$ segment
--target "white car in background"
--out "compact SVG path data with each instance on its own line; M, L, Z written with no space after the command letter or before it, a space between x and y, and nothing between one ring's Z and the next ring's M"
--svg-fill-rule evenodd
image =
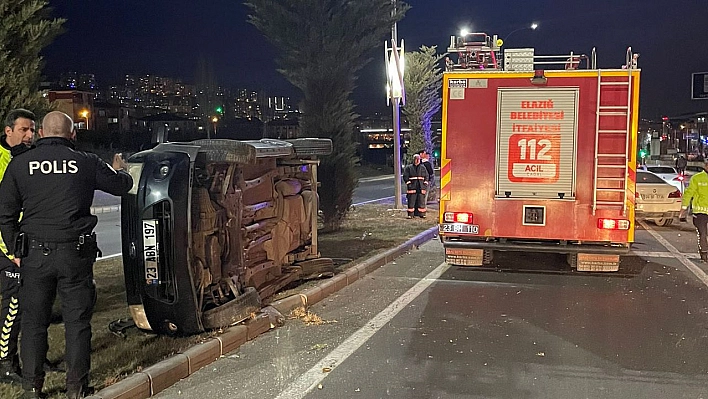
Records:
M686 188L690 184L690 180L692 176L704 170L703 166L699 166L689 165L685 167L687 168L686 169L684 174L685 180L684 184Z
M685 190L687 178L683 175L678 173L674 167L667 166L653 165L643 165L642 170L645 170L654 174L673 186L682 192Z
M650 220L659 226L666 226L671 225L680 213L682 197L681 191L658 176L652 173L637 171L635 218L640 219Z
M690 176L694 175L704 170L703 166L699 166L689 165L685 167L685 175Z

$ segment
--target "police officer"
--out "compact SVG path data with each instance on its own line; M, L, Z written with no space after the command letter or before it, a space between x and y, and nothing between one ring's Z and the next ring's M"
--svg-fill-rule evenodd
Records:
M11 260L13 256L7 252L6 246L0 237L0 249L3 253L0 257L0 293L2 297L0 312L0 382L12 383L20 381L19 359L17 350L20 327L20 310L18 296L20 285L20 270ZM35 113L25 109L15 109L9 112L5 120L4 134L0 138L0 181L4 175L12 156L30 145L35 132Z
M705 159L702 171L692 176L689 185L684 192L682 202L682 208L678 219L685 221L689 205L692 209L693 218L692 222L696 228L698 239L698 249L700 258L702 263L708 263L708 159Z
M117 154L114 158L112 168L95 155L76 151L71 140L75 139L72 118L61 112L53 111L44 118L36 148L13 158L0 185L0 231L13 245L15 261L22 268L22 284L20 290L20 301L23 307L21 352L23 385L25 398L43 398L44 371L42 366L48 349L47 336L52 304L58 291L66 334L67 397L80 398L88 393L91 343L91 320L95 299L92 267L97 255L98 248L92 231L98 219L89 213L95 188L116 195L126 194L132 186L132 179L124 170L125 164ZM17 221L22 210L22 220Z

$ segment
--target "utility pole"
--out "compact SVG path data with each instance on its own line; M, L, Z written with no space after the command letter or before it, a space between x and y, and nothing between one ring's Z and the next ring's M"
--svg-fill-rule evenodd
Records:
M401 163L400 112L400 98L395 98L392 94L391 98L393 113L394 156L394 172L395 180L394 184L395 190L395 202L394 209L403 209L401 182L402 178L401 173L402 168ZM397 24L395 21L392 27L392 39L393 46L392 50L393 56L397 57L397 46L398 42L397 37ZM391 0L393 7L392 13L395 18L396 12L396 0Z

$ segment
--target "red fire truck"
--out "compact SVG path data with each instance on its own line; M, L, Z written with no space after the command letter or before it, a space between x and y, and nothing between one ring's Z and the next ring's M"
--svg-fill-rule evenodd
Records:
M538 56L533 49L506 49L501 57L500 41L484 34L473 34L473 41L452 37L449 54L458 53L458 63L448 58L443 78L443 119L441 169L440 234L447 262L454 265L476 266L490 264L495 251L549 252L567 254L569 265L579 271L619 271L620 255L627 253L634 238L634 218L639 87L640 71L637 67L637 55L628 50L623 64L613 69L597 69L595 50L589 55L571 53L560 56Z

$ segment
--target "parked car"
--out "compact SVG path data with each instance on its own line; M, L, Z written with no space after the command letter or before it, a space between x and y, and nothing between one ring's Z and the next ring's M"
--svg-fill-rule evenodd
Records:
M637 173L635 217L638 219L650 220L659 226L667 226L672 224L674 220L679 215L681 208L682 194L674 185L670 184L653 173L638 171Z
M673 186L682 192L684 191L686 184L686 177L678 172L674 167L666 166L655 166L647 165L646 168L641 168L654 174Z
M687 165L685 169L685 175L687 178L687 180L689 180L691 176L704 170L703 166L689 165Z
M684 172L683 177L684 175L684 191L689 186L692 176L700 172L701 171L703 171L703 167L701 166L687 165Z

